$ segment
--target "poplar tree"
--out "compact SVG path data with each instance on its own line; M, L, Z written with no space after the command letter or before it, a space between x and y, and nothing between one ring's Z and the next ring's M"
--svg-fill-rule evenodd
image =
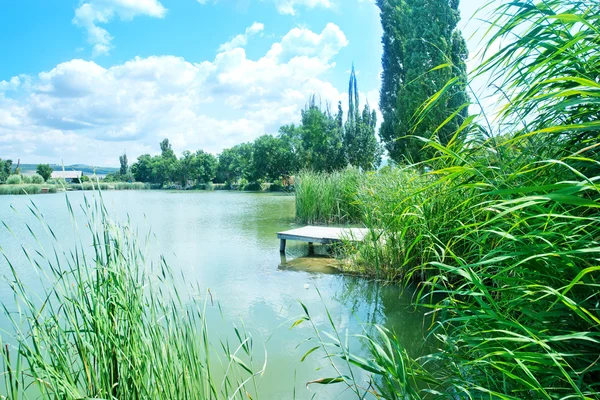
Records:
M467 115L469 97L466 93L466 61L468 54L466 43L457 27L460 20L459 0L377 0L377 4L381 11L381 20L384 33L382 38L383 50L382 65L383 69L380 99L380 108L383 115L383 120L380 130L380 135L392 159L399 162L406 161L418 162L429 158L430 154L423 150L424 142L411 136L418 136L437 140L443 144L447 144ZM429 112L417 118L419 107L454 78L457 78L451 88L444 93ZM457 113L450 123L438 129L453 113ZM452 65L435 69L444 64Z
M364 170L372 170L378 167L381 161L382 150L376 138L376 129L377 119L375 111L371 111L368 102L365 106L361 115L359 104L359 98L358 85L354 67L353 65L350 77L348 94L349 98L348 116L344 132L344 146L347 157L348 163L353 166L358 167Z

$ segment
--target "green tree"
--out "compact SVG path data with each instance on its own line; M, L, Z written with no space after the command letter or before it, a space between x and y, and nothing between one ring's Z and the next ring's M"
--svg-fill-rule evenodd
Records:
M337 120L332 115L328 107L324 110L317 104L315 95L311 97L306 107L302 112L302 128L301 132L302 144L301 167L311 169L317 171L332 171L344 168L346 164L343 142L343 133L340 129Z
M417 162L428 158L431 154L424 154L422 141L408 135L437 139L444 144L448 142L467 115L467 107L462 106L469 102L466 90L466 66L465 61L468 56L466 45L461 33L456 28L460 19L459 0L376 0L381 12L381 20L383 29L382 86L380 96L380 106L383 116L380 135L393 160L400 161L407 160ZM445 91L437 105L428 112L419 115L420 106L432 96L442 90L451 79L455 79L451 88ZM438 129L455 112L456 116L451 122ZM452 64L451 66L435 69L443 64Z
M161 154L163 158L175 159L177 158L174 152L168 139L166 137L160 144Z
M141 182L153 182L152 169L153 159L149 154L145 154L138 157L137 161L132 165L131 170L136 181Z
M11 172L12 160L8 159L3 161L0 157L0 183L5 183L8 176L10 176Z
M254 153L252 171L254 181L267 180L272 182L289 175L294 172L295 165L293 149L290 141L283 137L276 137L269 135L263 135L254 141Z
M53 171L49 164L38 164L36 167L36 173L43 177L44 181L48 181L48 180L51 176Z
M359 98L358 85L353 65L350 77L349 88L349 108L348 116L344 132L344 146L348 162L353 166L361 168L364 170L373 170L381 163L382 150L376 138L376 127L377 119L375 111L371 111L368 102L365 106L361 115L359 108ZM341 104L338 111L341 113Z
M125 176L128 174L128 169L129 171L128 164L128 159L126 153L125 153L119 157L120 165L120 175Z
M225 149L218 157L218 163L216 175L216 181L220 183L226 183L235 184L241 179L252 180L252 173L251 169L254 149L252 143L243 143L237 145L230 149Z
M198 150L195 155L194 160L195 158L193 173L192 177L199 183L206 183L211 182L215 179L216 175L218 160L213 154L207 153L202 150Z

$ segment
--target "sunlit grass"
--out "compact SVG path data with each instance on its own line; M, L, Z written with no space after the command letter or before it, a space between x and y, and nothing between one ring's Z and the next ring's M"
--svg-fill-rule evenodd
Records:
M62 249L60 238L55 237L51 227L46 225L40 212L32 202L29 209L39 220L48 235L46 239L38 237L30 230L35 243L52 242L51 247L23 248L31 267L40 275L42 291L28 289L11 262L11 255L1 252L10 269L9 283L14 295L15 304L3 304L11 326L2 335L2 365L6 396L11 399L40 398L55 399L111 398L128 399L202 399L257 398L257 381L264 370L264 365L253 365L253 339L242 330L232 330L233 343L222 337L217 343L212 342L206 317L207 302L198 299L199 289L188 294L172 275L164 259L152 260L146 257L149 237L140 239L128 224L119 224L110 219L100 200L97 196L93 204L86 200L82 207L88 232L77 232L80 241L74 248ZM75 222L75 214L67 197L67 204L75 226L83 227L80 218Z
M307 171L302 172L297 178L295 183L296 201L296 217L298 222L310 224L341 224L358 222L360 218L359 210L354 203L354 198L361 179L361 174L357 169L349 169L329 174Z

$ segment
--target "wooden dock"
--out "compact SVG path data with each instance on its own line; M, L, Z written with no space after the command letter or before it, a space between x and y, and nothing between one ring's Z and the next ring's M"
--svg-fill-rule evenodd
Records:
M311 245L312 243L329 244L344 241L363 241L369 231L368 229L360 228L345 228L325 227L307 226L305 227L277 233L277 236L280 240L280 252L285 252L286 244L287 240L307 242Z

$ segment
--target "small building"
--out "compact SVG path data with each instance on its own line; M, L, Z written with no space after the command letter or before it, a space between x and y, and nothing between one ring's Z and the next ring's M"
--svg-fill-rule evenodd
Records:
M69 182L69 183L74 181L79 182L83 174L82 171L53 171L51 175L52 180L53 179L63 179L67 182Z

